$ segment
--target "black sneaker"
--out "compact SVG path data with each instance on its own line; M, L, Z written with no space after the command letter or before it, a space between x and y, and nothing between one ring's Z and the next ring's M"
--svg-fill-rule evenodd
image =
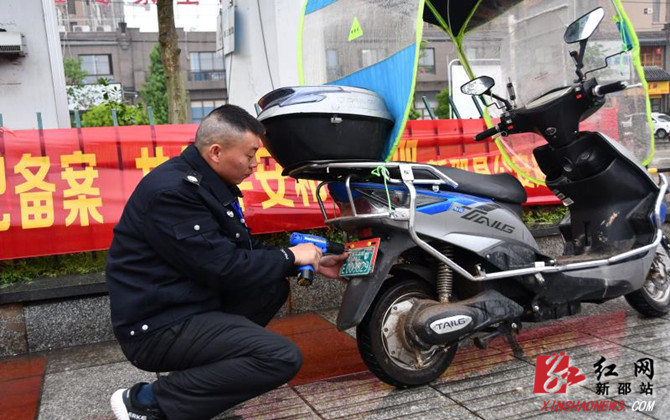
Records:
M118 420L163 420L167 418L157 406L152 406L142 405L137 402L136 397L138 390L144 383L138 383L128 389L120 389L114 392L110 400L111 406L114 414Z

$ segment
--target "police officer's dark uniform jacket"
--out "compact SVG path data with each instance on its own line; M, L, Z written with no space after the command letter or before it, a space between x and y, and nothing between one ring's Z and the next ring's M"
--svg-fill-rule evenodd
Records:
M199 154L192 144L180 155L157 167L142 179L129 199L119 222L114 231L114 239L109 251L106 273L110 295L112 319L115 334L120 341L130 341L144 334L175 323L192 315L218 309L220 305L220 296L242 287L271 285L294 271L294 257L291 251L281 248L265 247L250 236L236 202L240 192L236 186L224 183Z

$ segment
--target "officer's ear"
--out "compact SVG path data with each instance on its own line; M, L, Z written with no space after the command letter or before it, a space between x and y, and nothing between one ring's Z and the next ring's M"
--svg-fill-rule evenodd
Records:
M219 162L223 150L220 144L216 143L212 143L207 147L207 151L206 152L210 160L211 160L217 163Z

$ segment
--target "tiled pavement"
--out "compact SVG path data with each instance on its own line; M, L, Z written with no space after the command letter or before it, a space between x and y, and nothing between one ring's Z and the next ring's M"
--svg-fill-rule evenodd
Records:
M627 306L623 298L601 305L585 305L583 314L563 320L539 324L527 324L517 339L523 354L515 354L503 339L494 340L488 349L480 350L466 344L458 352L453 363L442 377L426 386L400 391L379 381L366 369L358 355L352 332L338 332L332 324L336 311L303 314L275 320L269 328L292 339L303 350L303 369L289 384L230 410L217 418L224 419L333 419L337 418L376 419L402 418L411 419L496 419L558 416L573 419L670 419L670 316L658 319L644 319ZM153 374L137 370L126 361L115 343L101 343L0 360L0 419L113 419L107 398L115 389L142 380L152 380ZM567 394L537 394L533 392L536 356L562 352L570 357L570 364L580 369L586 379L569 387ZM543 411L544 401L570 401L625 401L625 411L591 412L563 411L559 413ZM609 383L608 395L602 395L603 386L598 384L594 365L603 356L603 366L615 365L618 377L601 375L600 384ZM634 362L649 357L654 363L653 380L634 372ZM652 412L636 412L631 409L640 401L655 402ZM641 395L641 382L652 383L652 395ZM631 383L631 391L628 395L619 394L619 383Z

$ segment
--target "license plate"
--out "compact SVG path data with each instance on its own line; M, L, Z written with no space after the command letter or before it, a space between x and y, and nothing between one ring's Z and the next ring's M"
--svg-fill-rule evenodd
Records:
M349 255L345 261L340 271L340 277L346 277L363 276L373 272L380 242L380 238L373 238L360 241L352 242L345 244L345 248Z

